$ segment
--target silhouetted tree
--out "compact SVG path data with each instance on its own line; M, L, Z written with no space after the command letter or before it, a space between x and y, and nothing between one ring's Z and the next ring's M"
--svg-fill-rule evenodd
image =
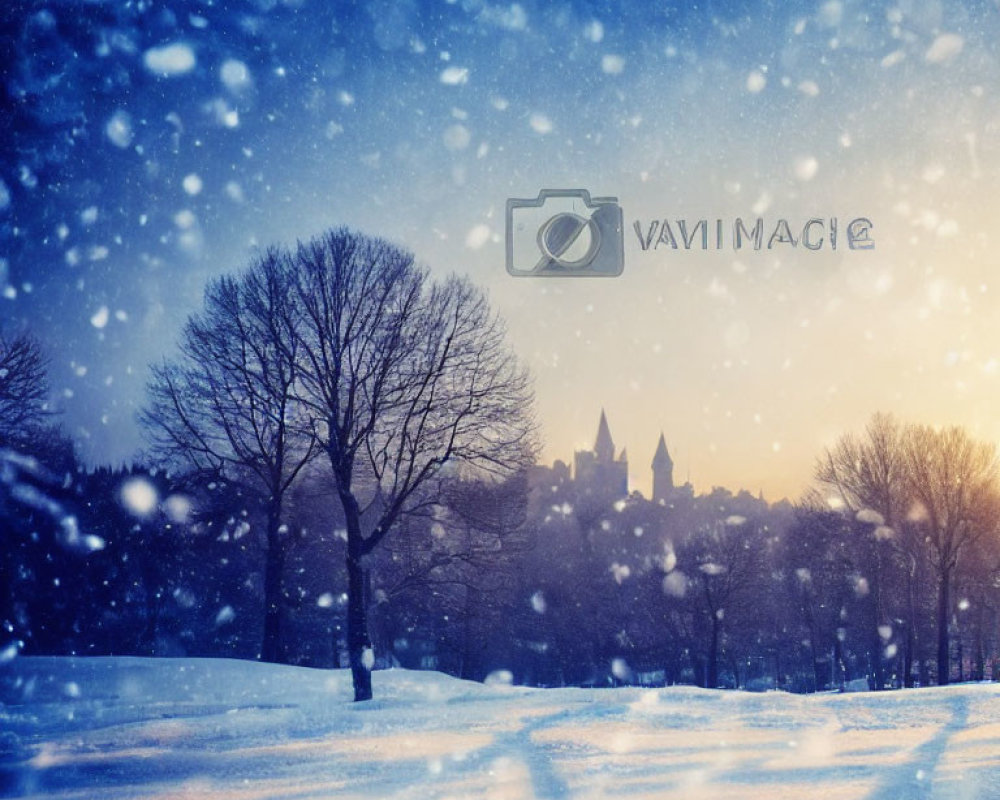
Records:
M748 611L758 593L757 588L762 576L764 560L760 532L755 525L742 516L732 515L726 519L714 521L694 534L686 549L691 560L689 579L692 584L688 591L700 623L698 627L706 632L704 686L716 689L719 685L719 668L726 629L751 624Z
M926 595L936 593L937 670L939 683L948 683L950 673L949 626L952 617L951 596L963 552L996 528L998 464L994 446L974 441L960 427L937 430L925 426L899 425L889 415L875 414L862 437L846 434L817 462L816 477L822 488L812 499L823 504L825 492L834 491L834 498L862 521L873 525L869 578L875 601L876 628L886 630L895 617L905 627L904 683L911 686L914 654L918 651L918 634ZM926 573L933 573L933 586L927 585Z
M433 283L408 253L381 240L339 229L301 246L297 252L294 296L303 316L297 339L300 348L302 397L314 430L329 461L346 522L348 595L347 639L356 701L372 697L370 669L373 663L365 602L366 560L402 515L428 502L427 487L446 464L465 465L479 471L503 476L533 460L530 381L506 345L504 324L491 311L484 295L467 281L453 277Z
M919 557L920 543L912 540L903 524L911 501L905 450L909 428L900 426L890 414L877 413L870 420L862 435L844 434L818 461L814 475L825 491L833 491L832 499L860 518L874 524L871 563L866 571L874 604L876 628L884 631L895 617L905 620L907 637L904 650L904 676L910 676L917 628L915 623L918 588L916 570L912 568L913 560ZM875 657L874 666L876 687L883 688L882 659ZM907 584L904 598L893 583L894 577L901 577Z
M377 580L373 580L378 613L373 616L387 648L403 661L414 650L404 629L413 622L403 616L417 610L427 618L445 618L450 622L438 642L443 657L437 666L469 679L483 679L493 669L512 665L497 662L508 649L512 634L512 619L520 609L514 591L517 564L528 557L532 547L531 532L525 527L526 481L523 475L516 475L505 481L447 480L430 515L403 520L397 528L399 534L386 539L377 562ZM404 641L409 652L396 652L393 642Z
M261 657L265 661L281 660L281 584L284 561L283 513L288 489L316 451L312 434L297 423L296 393L300 376L300 338L295 329L299 319L292 297L293 278L287 253L274 249L262 253L245 273L213 280L206 289L203 312L191 316L182 335L179 358L153 368L148 407L140 414L155 453L163 461L238 480L248 480L263 490L266 543L264 587L264 628Z
M908 428L905 449L908 484L916 505L909 519L923 535L937 580L937 675L939 686L950 681L949 625L952 611L951 602L954 575L964 551L972 547L988 534L996 532L1000 513L1000 495L998 491L998 473L1000 466L995 445L974 441L962 428L952 427L939 430L924 426Z
M36 339L26 333L6 335L0 329L0 448L20 449L30 441L31 436L43 423L46 417L45 404L48 393L46 360Z

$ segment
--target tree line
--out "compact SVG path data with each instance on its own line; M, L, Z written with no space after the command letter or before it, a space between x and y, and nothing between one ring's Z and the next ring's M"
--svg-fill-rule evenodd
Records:
M142 421L150 446L138 465L84 470L46 409L45 360L36 341L24 334L0 338L0 503L3 652L224 655L310 665L351 667L357 700L370 698L372 667L434 668L481 681L496 672L518 682L545 686L673 683L814 691L865 683L876 689L996 677L999 656L1000 548L997 526L998 481L996 449L957 428L931 429L876 415L864 431L844 436L818 458L813 488L796 507L718 488L700 497L683 488L661 503L567 480L556 472L532 466L537 450L530 379L505 343L504 327L481 291L463 279L432 280L409 254L381 240L340 229L293 248L264 250L244 271L210 281L202 310L189 318L175 355L153 368Z

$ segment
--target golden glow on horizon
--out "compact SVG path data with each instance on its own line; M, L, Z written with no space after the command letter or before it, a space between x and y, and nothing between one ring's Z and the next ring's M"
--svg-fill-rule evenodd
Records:
M645 252L626 238L626 274L614 280L494 280L490 289L510 324L512 342L536 375L538 408L544 436L543 463L572 460L575 450L592 448L601 407L605 408L617 451L628 448L630 487L650 496L652 455L662 429L675 464L675 484L690 480L699 494L717 486L763 493L768 500L798 499L811 482L814 462L839 435L862 428L873 413L887 410L902 420L937 425L960 424L981 440L1000 442L1000 315L994 298L984 189L963 195L961 180L954 189L935 188L933 204L948 211L947 219L918 204L895 200L883 180L873 180L836 204L863 209L875 220L875 252L804 253L802 249L741 254L725 251Z

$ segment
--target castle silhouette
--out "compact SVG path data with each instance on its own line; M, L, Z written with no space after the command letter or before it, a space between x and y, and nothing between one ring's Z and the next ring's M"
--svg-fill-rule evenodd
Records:
M616 458L616 450L606 415L602 408L600 416L595 443L592 450L574 452L572 475L568 465L559 459L550 467L537 467L534 482L537 487L547 482L553 487L570 485L575 488L577 495L595 495L609 499L625 498L629 495L627 450L623 448ZM674 463L669 453L664 435L662 431L651 465L653 474L652 501L658 504L667 504L681 490L691 491L689 483L680 488L674 484Z

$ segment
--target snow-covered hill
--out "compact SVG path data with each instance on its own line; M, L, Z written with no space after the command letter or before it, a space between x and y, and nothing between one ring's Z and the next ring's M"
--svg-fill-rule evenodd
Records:
M112 798L556 798L874 798L1000 798L1000 685L973 685L889 693L810 696L707 691L690 688L581 690L540 690L463 682L437 673L400 670L374 673L375 702L351 704L349 674L226 660L106 658L18 658L0 668L0 795L13 797Z

